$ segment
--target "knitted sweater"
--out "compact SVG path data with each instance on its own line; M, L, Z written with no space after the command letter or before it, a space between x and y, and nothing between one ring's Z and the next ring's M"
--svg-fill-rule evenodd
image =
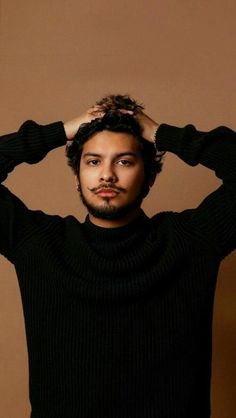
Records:
M108 229L96 226L87 219L82 224L73 216L61 217L30 210L4 186L0 185L0 252L14 264L19 282L24 312L29 359L29 384L33 418L210 418L211 340L213 301L217 274L221 260L236 247L236 133L225 127L219 127L207 133L199 132L191 125L181 128L162 124L157 133L159 149L174 153L190 166L200 163L214 171L224 183L196 208L178 212L162 212L149 219L141 210L139 218L126 226ZM3 181L16 165L24 161L31 164L38 162L51 150L67 143L62 122L41 126L32 121L26 121L17 133L4 136L0 139L0 180Z

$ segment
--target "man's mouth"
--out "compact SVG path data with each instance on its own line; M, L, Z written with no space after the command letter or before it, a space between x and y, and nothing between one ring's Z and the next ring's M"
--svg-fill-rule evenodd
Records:
M109 198L116 197L120 192L118 190L109 188L100 188L102 189L98 189L95 193L95 194L100 196L103 197L111 197Z

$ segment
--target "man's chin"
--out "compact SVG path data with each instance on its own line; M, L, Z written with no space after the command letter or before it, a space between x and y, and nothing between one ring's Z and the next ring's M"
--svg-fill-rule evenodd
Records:
M122 218L135 209L128 206L117 207L115 206L103 207L96 207L89 205L84 205L86 206L89 213L91 215L96 218L104 220L118 220Z
M80 193L80 195L82 202L87 209L89 213L89 214L98 219L107 220L119 220L125 217L130 214L135 210L137 210L140 206L142 202L142 200L141 196L131 203L121 206L117 206L113 205L107 201L106 203L101 206L97 206L92 204L86 200L82 193Z

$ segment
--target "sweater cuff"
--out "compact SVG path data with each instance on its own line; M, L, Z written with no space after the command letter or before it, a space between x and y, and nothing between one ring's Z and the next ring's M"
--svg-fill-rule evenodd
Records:
M65 133L64 126L63 122L59 121L60 122L56 122L46 125L41 125L41 134L42 132L41 140L45 138L44 146L47 151L49 151L56 148L66 144L67 142L67 138Z
M169 125L162 123L159 127L156 134L156 144L158 151L167 151L174 152L174 151L179 140L182 137L183 133L183 128L181 128Z

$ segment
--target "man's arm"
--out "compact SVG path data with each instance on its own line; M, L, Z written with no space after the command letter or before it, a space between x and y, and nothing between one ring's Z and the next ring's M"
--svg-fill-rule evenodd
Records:
M49 151L60 146L65 145L67 141L72 141L81 124L90 122L94 119L102 116L105 114L95 106L90 108L83 114L67 122L57 122L46 125L40 125L31 120L26 121L17 132L0 137L0 182L4 181L7 177L8 173L12 171L17 165L24 162L26 163L33 164L38 162L44 158Z
M199 206L195 209L185 210L186 218L185 233L195 237L198 243L204 247L212 248L218 255L222 259L236 248L236 133L232 130L226 127L222 126L207 132L203 132L197 131L193 125L188 125L182 128L180 128L164 124L159 125L151 119L145 115L139 115L139 121L143 127L146 139L150 141L155 142L157 150L161 152L172 152L189 165L194 166L201 164L215 172L216 176L222 180L223 184L215 191L205 198Z
M91 108L82 115L66 123L58 122L43 126L33 121L26 121L17 132L0 137L0 182L3 182L11 171L18 165L23 162L31 164L41 161L47 154L50 150L66 144L66 142L72 140L80 125L100 116L102 114L97 112L95 108ZM29 232L35 222L39 222L43 215L41 211L31 211L15 196L4 186L0 184L0 253L4 255L11 260L13 250Z
M62 122L57 122L49 125L43 126L31 121L26 121L20 128L18 132L2 136L0 139L0 182L4 181L12 170L19 164L23 162L31 164L38 162L51 150L66 143L66 136ZM4 186L0 184L0 253L4 255L11 260L13 251L29 231L32 224L33 218L37 216L37 213L27 209L25 205Z
M62 145L66 143L65 133L62 122L57 122L49 125L43 126L31 121L26 121L20 128L18 132L2 136L0 139L0 182L4 181L7 177L8 173L12 171L18 164L25 162L31 164L36 163L43 159L50 150Z

